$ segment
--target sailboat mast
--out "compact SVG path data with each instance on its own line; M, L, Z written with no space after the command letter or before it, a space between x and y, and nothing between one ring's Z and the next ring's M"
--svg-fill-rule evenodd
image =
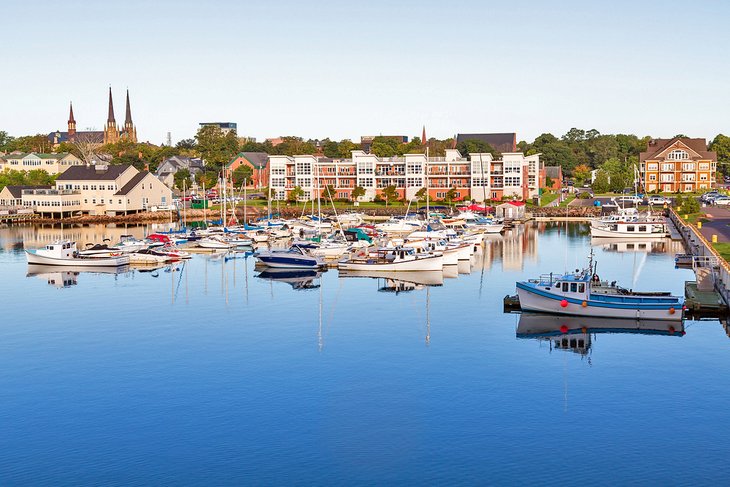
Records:
M428 220L430 216L430 204L429 183L429 177L428 173L429 165L428 160L429 162L429 149L430 148L426 147L426 161L424 169L425 178L426 198L426 219Z

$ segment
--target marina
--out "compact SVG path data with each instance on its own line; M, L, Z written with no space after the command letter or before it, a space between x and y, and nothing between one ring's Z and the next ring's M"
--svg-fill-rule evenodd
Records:
M484 238L469 260L434 271L384 272L328 269L273 269L257 265L253 249L213 250L190 246L191 259L154 266L91 268L28 265L23 252L66 237L85 246L86 242L118 241L123 234L140 239L166 230L152 227L0 228L1 285L9 318L0 329L3 402L0 417L33 416L37 421L16 423L13 436L2 439L6 454L0 468L22 467L18 478L33 479L34 465L52 454L54 479L88 461L111 463L127 481L144 478L173 479L171 470L152 459L150 441L138 442L139 437L168 438L170 424L187 423L185 438L211 450L198 458L205 467L195 475L216 478L215 466L223 461L235 476L282 480L281 471L301 462L311 466L297 468L303 481L339 483L356 471L361 478L400 481L416 478L462 480L469 476L509 479L518 471L529 482L540 482L553 460L520 461L522 448L562 449L583 439L582 431L601 420L609 428L592 445L630 466L627 481L652 463L686 460L687 454L657 450L647 431L661 431L662 441L676 441L687 447L722 444L726 420L722 414L686 415L674 431L667 430L659 414L669 397L678 411L690 411L700 400L708 410L720 410L728 396L729 382L706 371L725 364L729 343L723 316L710 321L642 320L502 312L502 299L518 282L552 269L577 269L593 249L601 273L637 291L661 290L683 296L684 282L694 280L694 271L673 266L678 246L668 239L647 249L594 245L588 222L529 222ZM461 467L445 474L438 444L468 437L467 443L457 442L452 457ZM538 426L547 416L574 426L557 436ZM169 454L186 459L185 441L170 443ZM702 455L720 463L725 452L711 448ZM35 302L39 299L58 318L48 321ZM109 313L110 298L129 304ZM642 463L632 463L637 447L645 452ZM342 441L359 446L343 453L338 447ZM31 440L39 434L50 440L41 446ZM608 420L599 404L612 409ZM569 481L567 473L550 479ZM437 411L443 421L428 420ZM133 455L122 453L135 444ZM693 383L689 391L678 384Z

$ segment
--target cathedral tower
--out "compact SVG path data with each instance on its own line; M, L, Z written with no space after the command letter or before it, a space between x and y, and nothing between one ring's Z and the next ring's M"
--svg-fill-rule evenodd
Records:
M129 95L129 91L127 89L126 96L126 108L125 121L124 126L122 132L122 137L132 142L137 143L137 138L136 129L132 121L130 103Z
M112 96L111 87L109 89L109 95L108 118L104 130L104 144L115 143L119 141L120 134L117 128L114 113Z

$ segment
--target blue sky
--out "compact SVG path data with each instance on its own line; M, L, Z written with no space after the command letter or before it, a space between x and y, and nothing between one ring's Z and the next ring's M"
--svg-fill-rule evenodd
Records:
M161 144L169 130L174 141L194 135L199 121L237 121L240 134L262 138L287 135L357 139L364 134L419 134L424 124L429 136L444 138L459 132L517 132L519 139L531 140L542 132L562 134L572 127L663 137L678 133L710 138L719 133L730 133L730 64L728 60L730 3L721 0L604 2L468 1L341 2L333 1L165 1L71 2L3 2L0 7L5 19L0 35L5 73L0 78L0 129L16 135L65 129L69 99L73 101L78 128L101 128L106 118L106 89L113 86L117 121L123 121L123 90L130 89L133 115L140 139Z

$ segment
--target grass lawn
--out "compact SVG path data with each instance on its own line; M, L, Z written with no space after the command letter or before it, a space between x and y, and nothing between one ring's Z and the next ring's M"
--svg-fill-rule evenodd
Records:
M558 205L561 207L565 207L576 198L574 195L570 195L563 201Z
M541 206L546 206L554 201L558 198L558 194L556 193L546 193L541 196L540 199Z
M721 256L726 262L730 262L730 243L712 243L714 248Z

